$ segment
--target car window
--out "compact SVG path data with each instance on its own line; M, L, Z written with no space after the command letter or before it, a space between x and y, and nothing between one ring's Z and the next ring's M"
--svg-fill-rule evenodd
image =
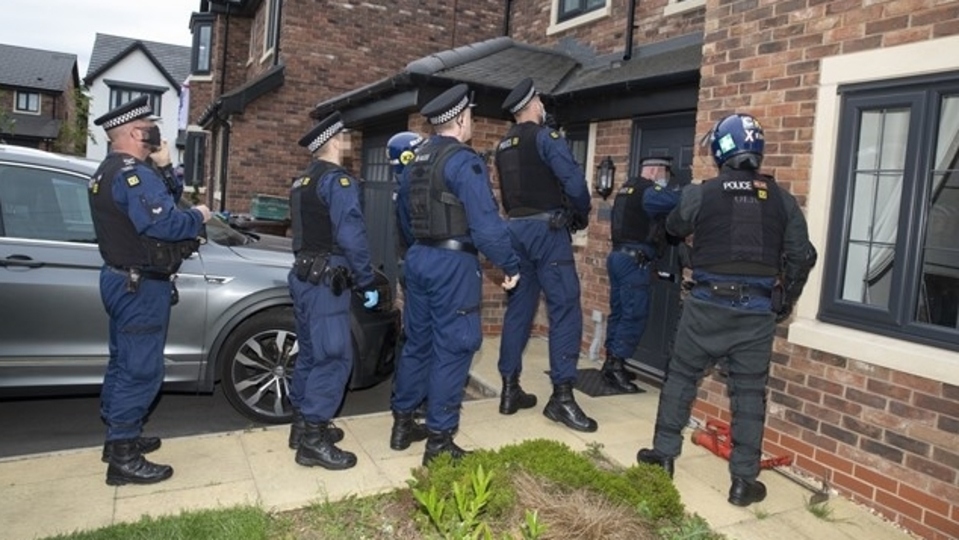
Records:
M33 239L95 243L96 239L88 199L86 177L57 169L20 165L0 164L0 230L3 236Z

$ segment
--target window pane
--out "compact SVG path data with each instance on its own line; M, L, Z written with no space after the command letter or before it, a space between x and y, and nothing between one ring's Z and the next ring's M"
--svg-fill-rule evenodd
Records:
M601 8L605 6L607 0L586 0L586 9L591 10Z
M882 109L863 112L860 119L859 140L857 146L857 169L853 185L846 259L842 277L842 299L876 306L889 307L890 287L897 235L910 111L906 109Z
M561 14L566 14L572 11L581 9L581 0L562 0Z
M199 28L199 32L196 69L200 72L208 72L210 68L211 40L212 27L209 25L204 25Z
M932 184L929 191L930 196L922 255L923 265L915 316L915 321L953 328L959 328L959 240L956 235L959 230L959 150L959 97L951 96L943 99L938 134L934 171L930 176Z

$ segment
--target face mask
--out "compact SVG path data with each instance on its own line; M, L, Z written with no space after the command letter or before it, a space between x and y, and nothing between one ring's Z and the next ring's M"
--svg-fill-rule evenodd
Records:
M657 180L655 180L655 183L661 187L666 187L668 183L667 179L663 178Z
M148 128L141 128L140 131L146 133L146 137L140 141L150 147L151 151L155 151L160 148L162 143L160 131L158 126L155 125Z

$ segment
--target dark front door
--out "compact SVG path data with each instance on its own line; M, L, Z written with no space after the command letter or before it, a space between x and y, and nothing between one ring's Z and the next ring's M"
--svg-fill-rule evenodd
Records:
M682 278L682 270L679 263L678 247L671 247L663 258L657 262L650 288L650 307L646 330L640 343L629 362L633 366L660 378L664 376L680 311L680 290ZM650 156L672 156L674 165L674 178L670 184L683 187L692 180L691 168L694 151L695 129L695 112L677 114L639 118L634 122L630 169L630 176L638 175L640 158Z
M387 142L392 135L406 129L405 124L395 122L388 125L365 129L363 135L361 173L363 181L363 208L373 265L383 271L390 281L395 295L399 274L397 251L398 244L393 193L396 185L392 168L387 158Z

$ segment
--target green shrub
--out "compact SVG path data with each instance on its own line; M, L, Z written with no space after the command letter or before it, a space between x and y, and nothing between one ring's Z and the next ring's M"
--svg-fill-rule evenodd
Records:
M453 484L470 485L470 473L480 467L486 471L495 472L490 487L490 496L486 505L487 516L492 520L502 519L515 506L516 496L511 479L513 474L521 469L550 481L566 489L587 489L604 495L612 501L621 503L635 509L645 517L654 521L680 519L685 512L680 497L668 476L660 469L645 465L633 466L623 472L602 470L584 453L576 453L566 445L556 441L536 439L504 447L497 451L478 451L466 456L458 463L453 463L446 455L434 460L428 470L420 469L414 473L413 487L426 492L435 487L438 493L453 493Z

